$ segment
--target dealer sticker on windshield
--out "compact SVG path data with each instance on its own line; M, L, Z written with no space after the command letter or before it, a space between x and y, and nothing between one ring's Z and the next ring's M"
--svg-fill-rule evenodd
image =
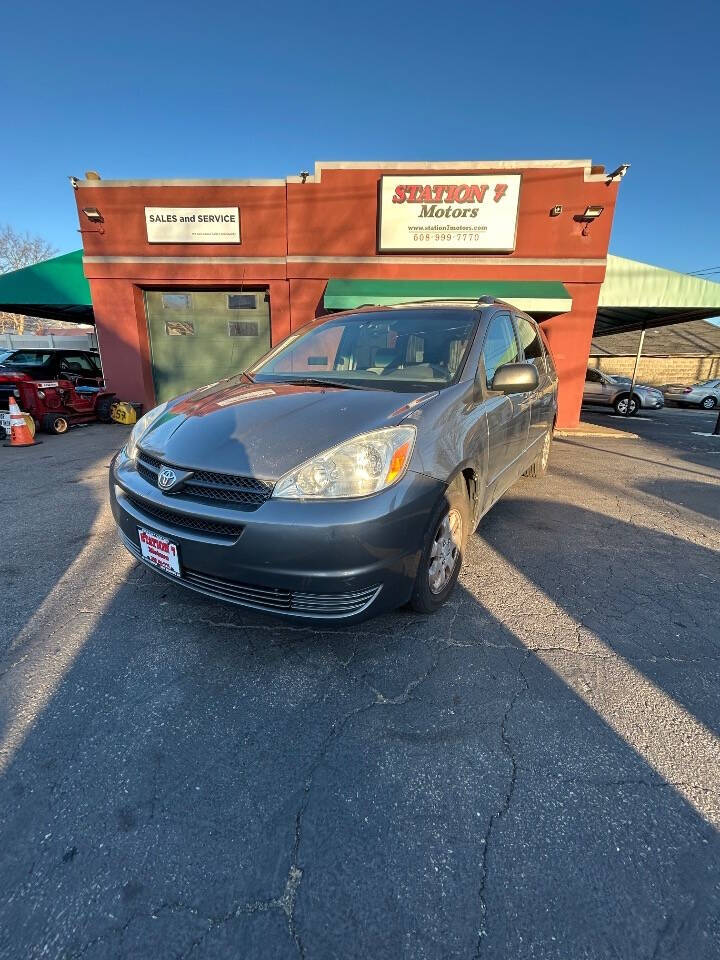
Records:
M165 572L180 577L179 552L176 544L164 536L139 527L138 531L142 557L149 562Z

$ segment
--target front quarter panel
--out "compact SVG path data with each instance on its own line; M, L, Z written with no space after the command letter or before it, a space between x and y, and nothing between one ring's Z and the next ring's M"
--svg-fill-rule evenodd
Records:
M442 482L448 482L461 470L469 467L474 470L480 483L484 484L487 472L487 418L484 404L476 399L473 381L463 381L440 392L437 398L420 408L408 417L406 421L417 426L416 450L414 454L416 469Z

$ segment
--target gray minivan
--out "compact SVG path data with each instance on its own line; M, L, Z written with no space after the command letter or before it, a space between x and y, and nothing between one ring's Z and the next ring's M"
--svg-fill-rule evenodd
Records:
M557 405L557 376L535 321L509 305L489 298L475 302L417 303L327 315L298 330L242 374L195 390L153 409L137 423L125 448L114 458L110 473L110 503L125 546L135 557L184 586L207 595L271 613L317 621L356 621L408 603L426 614L443 605L455 586L467 538L496 500L523 474L540 475L546 472Z

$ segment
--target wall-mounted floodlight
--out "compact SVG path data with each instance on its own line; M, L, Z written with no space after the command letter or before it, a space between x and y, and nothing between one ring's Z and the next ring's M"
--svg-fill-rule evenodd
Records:
M103 223L103 217L100 211L95 207L86 207L81 210L89 220L94 223Z
M584 213L576 215L574 219L579 222L591 222L599 217L605 208L602 206L596 205L586 207Z
M587 236L589 225L601 215L605 207L598 205L586 206L584 213L575 215L573 219L584 224L583 230L581 232L581 236Z
M550 210L549 216L553 218L557 217L561 214L563 209L562 205L557 204L553 206Z

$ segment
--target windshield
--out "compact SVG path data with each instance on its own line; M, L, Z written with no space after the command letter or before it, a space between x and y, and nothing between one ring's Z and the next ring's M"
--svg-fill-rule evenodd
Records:
M453 382L459 374L477 322L477 314L471 311L437 308L342 315L310 327L291 338L263 362L248 371L257 382L307 380L397 390L439 389Z

